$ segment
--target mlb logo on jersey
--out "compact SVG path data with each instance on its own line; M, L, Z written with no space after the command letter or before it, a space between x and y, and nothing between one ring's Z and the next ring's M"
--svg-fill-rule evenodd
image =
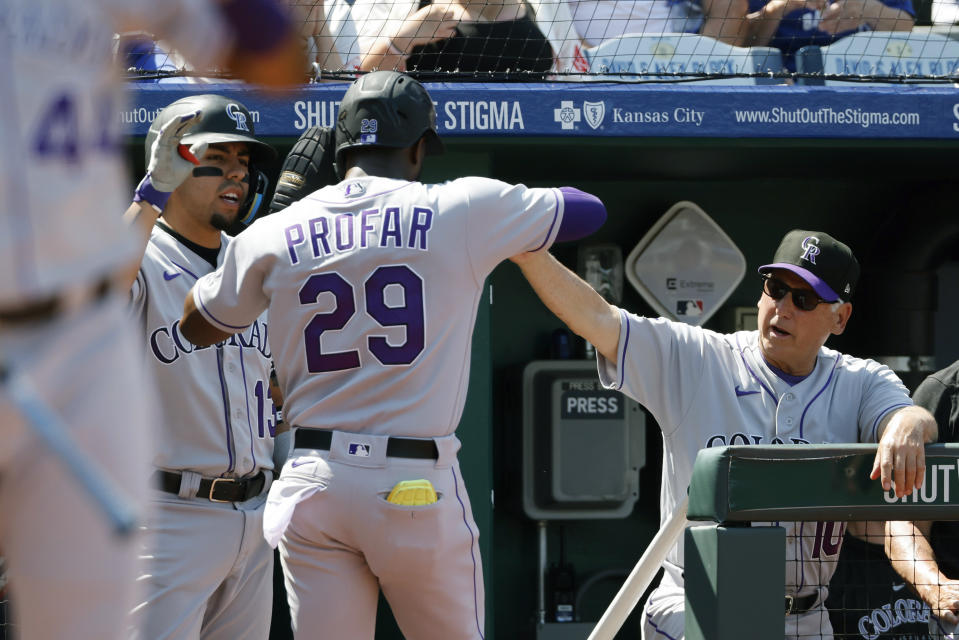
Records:
M364 194L366 190L364 185L360 182L352 182L346 184L344 188L344 196L349 197L356 197L360 196Z
M360 141L364 144L375 144L377 141L377 135L373 133L368 133L364 134L361 134Z
M348 447L348 454L352 456L361 457L370 457L371 453L369 444L359 443L350 443Z

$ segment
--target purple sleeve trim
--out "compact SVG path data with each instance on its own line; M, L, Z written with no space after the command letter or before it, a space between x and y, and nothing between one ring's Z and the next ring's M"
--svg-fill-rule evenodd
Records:
M619 361L617 364L620 373L619 382L617 389L621 390L625 381L625 360L630 334L630 324L626 311L621 309L620 311L622 321L624 321L626 325L626 334L620 352Z
M269 51L291 32L291 23L288 16L275 0L226 0L219 5L225 18L234 29L236 37L236 48L246 52L259 53Z
M554 209L553 216L548 229L541 244L530 251L531 252L537 252L547 246L552 235L557 219L561 215L563 204L563 200L561 199L559 194L556 194L556 201Z
M593 233L601 227L606 220L607 216L606 208L600 199L593 195L571 187L560 187L564 202L564 214L555 241L560 242L580 239Z
M145 201L159 211L163 210L171 194L170 192L165 192L159 191L152 185L151 176L147 173L136 188L134 195L133 201L138 202Z
M904 407L913 406L911 403L901 403L889 407L882 412L879 415L874 422L872 429L872 439L874 442L878 442L878 425L886 415L893 411Z
M243 330L249 327L251 325L231 325L221 321L213 315L203 302L197 290L194 293L195 302L199 303L198 307L207 318L213 321L214 324L219 326L222 330L235 333Z

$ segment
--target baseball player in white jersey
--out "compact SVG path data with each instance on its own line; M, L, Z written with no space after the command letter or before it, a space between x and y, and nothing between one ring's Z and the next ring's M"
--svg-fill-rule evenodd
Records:
M113 32L138 28L168 37L197 67L212 67L229 61L232 69L272 83L289 80L296 40L280 10L267 0L224 2L129 0L4 0L0 22L0 91L4 104L0 127L0 267L5 275L0 281L0 426L4 445L0 451L0 542L7 560L18 636L25 638L111 639L125 636L135 591L136 537L115 535L109 515L137 515L147 493L148 429L154 424L155 406L150 382L141 365L134 331L119 290L117 275L135 259L136 242L117 214L126 206L128 191L119 112L126 103L123 82L111 54ZM259 33L240 17L251 9L275 17L279 32ZM253 31L253 41L237 37Z
M188 174L170 195L153 228L130 296L140 324L148 365L156 378L161 405L157 449L153 462L154 510L145 527L141 579L147 590L133 612L142 637L149 640L179 638L264 639L269 633L272 606L273 552L262 537L262 517L266 493L273 476L274 435L279 422L270 387L271 360L266 313L254 319L243 331L212 347L196 347L182 337L178 328L184 299L197 280L220 265L231 240L225 232L237 219L248 223L255 214L267 183L257 166L275 154L271 146L256 140L252 114L240 102L209 94L180 99L159 112L146 139L150 186L140 186L135 199L156 199L155 185L165 176ZM141 205L134 203L130 212L140 212Z
M269 493L265 531L270 544L280 544L296 638L372 639L379 587L383 592L406 639L476 640L484 635L484 592L477 529L457 461L458 440L455 435L467 392L471 336L484 280L500 261L521 251L543 251L555 241L577 238L592 232L605 220L605 208L598 199L575 189L529 188L474 176L434 186L417 182L425 154L442 151L431 97L417 81L397 72L374 72L352 83L341 103L336 132L336 168L341 180L258 222L230 245L222 268L198 281L186 303L181 329L195 343L215 342L247 325L269 308L272 346L287 419L295 430L293 455Z
M662 479L661 514L664 522L686 495L697 450L712 446L787 443L880 442L871 476L901 496L921 485L924 468L924 444L935 440L937 429L931 413L913 406L906 389L890 369L871 360L855 358L824 347L827 336L842 333L851 314L851 298L860 270L850 248L824 233L795 230L785 235L772 263L760 268L764 289L759 301L759 330L725 335L677 322L640 317L608 304L584 282L548 255L514 257L540 297L566 324L597 347L599 377L606 387L621 390L647 407L662 429L664 447ZM833 637L823 602L843 538L844 523L778 523L786 528L785 636ZM684 638L683 538L665 560L663 580L646 601L643 638Z

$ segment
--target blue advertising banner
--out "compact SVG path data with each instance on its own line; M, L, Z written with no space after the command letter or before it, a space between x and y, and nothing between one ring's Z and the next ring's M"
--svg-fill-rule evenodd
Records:
M438 132L444 136L510 136L781 138L923 139L959 139L959 91L951 87L877 86L868 87L716 86L588 83L560 84L427 83L436 104ZM243 102L253 113L258 136L296 137L309 126L333 126L346 83L311 84L282 95L268 95L239 84L177 84L135 85L132 106L121 115L130 135L144 135L159 110L176 99L198 93L219 93Z

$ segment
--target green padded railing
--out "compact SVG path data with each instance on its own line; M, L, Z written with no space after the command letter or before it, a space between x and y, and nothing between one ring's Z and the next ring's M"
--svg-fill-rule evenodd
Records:
M731 446L702 449L697 456L689 489L688 519L718 522L852 520L959 519L959 444L936 444L926 446L926 471L922 488L897 500L892 492L883 492L878 480L868 479L877 447L871 444L848 444L844 445L803 445Z

